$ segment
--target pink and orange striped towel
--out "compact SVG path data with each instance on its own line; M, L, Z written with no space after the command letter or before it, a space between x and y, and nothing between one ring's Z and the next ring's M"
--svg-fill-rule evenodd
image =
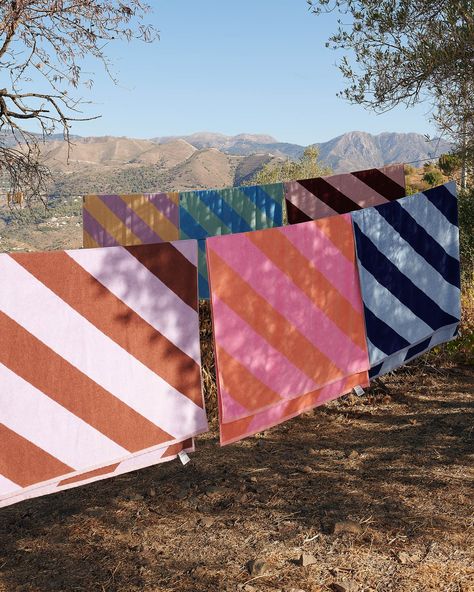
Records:
M353 233L349 214L297 225L207 239L207 246L218 382L221 444L227 444L267 428L295 416L303 411L348 392L356 385L367 385L369 366L361 297L356 265Z
M197 281L197 241L180 241L156 245L0 255L0 496L0 507L31 497L57 491L173 458L183 448L193 449L189 439L208 428L201 389Z

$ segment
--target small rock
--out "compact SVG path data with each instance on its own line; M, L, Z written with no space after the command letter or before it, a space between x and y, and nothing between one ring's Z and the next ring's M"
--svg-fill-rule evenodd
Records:
M132 501L140 501L144 500L144 496L140 494L136 493L132 493L128 495L128 499Z
M149 498L150 497L156 497L156 490L152 485L148 491Z
M343 520L345 521L340 521L336 523L334 527L333 534L337 535L342 534L359 534L362 532L362 528L360 524L354 521L350 520Z
M358 592L360 586L353 580L340 580L342 581L331 583L331 587L334 592Z
M349 459L356 459L360 456L359 454L356 450L352 450L350 454L348 456Z
M200 519L199 522L203 527L208 528L212 526L214 524L215 520L214 518L205 516Z
M305 473L310 474L314 473L314 472L313 468L307 465L303 467L302 466L301 471Z
M297 564L302 567L313 565L317 563L317 559L311 554L306 553L302 553L297 561Z
M268 564L264 560L260 559L250 560L247 564L247 568L250 575L254 576L258 576L263 575L268 572L269 568Z

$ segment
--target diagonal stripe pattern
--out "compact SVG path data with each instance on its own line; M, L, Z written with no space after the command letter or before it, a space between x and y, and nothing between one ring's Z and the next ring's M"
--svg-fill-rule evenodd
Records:
M454 182L390 203L352 213L357 250L358 264L364 308L372 378L391 371L439 344L455 337L461 313L460 300L459 233L458 229L456 188Z
M199 297L209 299L209 289L206 256L206 246L205 239L213 236L251 231L276 227L282 225L283 183L265 185L184 192L180 194L180 239L198 239L199 245Z
M226 444L293 416L306 409L350 390L349 384L354 376L357 384L367 384L369 367L361 297L357 273L353 235L350 216L345 215L298 225L207 239L207 247L215 341L220 413L221 443Z
M169 456L166 450L206 430L207 424L201 389L197 287L197 241L180 241L153 245L0 255L0 398L0 507L34 491L56 491L60 482L90 471L101 475L115 472L101 470L107 466L138 467L134 459L150 453L147 460Z
M181 451L194 452L194 441L191 439L132 456L125 460L68 477L61 480L24 489L16 493L12 483L8 484L0 475L0 493L3 497L0 506L11 505L25 500L66 490L130 472L173 460Z
M129 246L179 240L179 220L178 193L157 193L155 194L104 195L87 195L83 201L83 247Z
M383 167L349 173L289 182L285 183L285 200L289 225L350 212L402 198L406 195L404 169L402 164Z

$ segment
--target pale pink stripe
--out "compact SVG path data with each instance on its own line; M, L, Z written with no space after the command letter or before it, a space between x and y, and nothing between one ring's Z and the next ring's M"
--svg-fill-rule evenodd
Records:
M346 378L344 378L328 385L311 396L307 395L308 401L301 409L291 412L287 412L288 402L283 402L254 415L253 419L248 426L244 433L232 439L221 441L221 445L226 445L252 435L256 433L270 428L276 425L293 418L309 410L326 402L337 398L351 391L353 389L345 387ZM368 383L360 385L364 387L369 385Z
M55 493L91 483L100 480L120 475L125 473L155 465L175 459L178 455L163 456L168 446L164 446L145 453L134 455L121 462L115 471L66 485L59 486L59 482L65 479L80 475L80 473L72 473L47 484L26 488L16 493L10 493L6 495L0 495L0 508L4 507L29 499ZM184 449L187 452L194 452L194 441L192 446Z
M207 422L204 410L119 346L7 255L0 254L0 276L5 285L15 286L15 290L0 290L0 309L58 354L113 395L173 436L173 441L185 439L207 430ZM101 249L86 249L82 251L93 259L95 254L117 248L112 247ZM163 309L168 314L173 309L167 306ZM118 270L112 268L112 276L116 275Z
M309 222L303 224L285 227L279 230L301 253L304 257L316 267L348 302L357 313L362 313L362 300L360 292L356 266L354 262L350 262L320 229L317 223ZM350 215L342 217L350 220Z
M171 290L125 249L121 247L111 247L100 249L89 249L69 250L64 252L111 292L175 345L195 360L200 366L199 323L198 313L182 300ZM177 268L176 273L181 272Z
M16 491L22 487L13 482L9 479L2 475L0 475L0 497L6 494L11 494L11 493Z
M248 369L252 374L269 388L286 398L294 398L317 388L317 384L302 372L251 328L247 323L236 314L221 300L213 295L213 307L216 343L221 347L231 356ZM220 375L221 386L225 389L225 376ZM283 334L282 339L287 338Z
M405 188L405 179L404 164L393 164L395 165L390 165L383 167L379 169L384 174L391 179L396 183Z
M171 242L174 248L175 248L187 259L195 266L197 267L198 263L198 246L197 240L180 240Z
M285 189L285 197L299 209L312 219L317 219L336 215L339 213L320 200L296 181L292 181L284 183Z
M219 385L219 396L221 401L222 407L222 414L226 419L230 418L235 419L246 417L252 414L249 410L238 403L230 394L226 389Z
M16 433L20 435L63 463L77 470L83 470L92 465L110 463L129 454L128 450L120 446L40 391L0 363L0 422ZM31 359L28 363L35 363ZM8 450L2 452L8 454Z
M382 204L390 201L356 177L350 174L340 174L323 178L326 182L363 208Z
M360 350L334 322L329 318L292 282L288 276L271 262L249 239L246 235L235 235L239 240L234 241L234 248L230 248L222 241L212 241L212 249L247 282L303 335L339 369L342 376L359 370L362 359L366 360L366 354ZM356 279L354 266L342 266L348 279L341 278L346 284L346 292L352 292L351 285ZM318 256L324 261L326 266L335 268L340 264L337 257L333 259L330 253L327 258L318 252ZM314 222L285 228L282 233L287 235L287 230L298 230L290 234L299 235L303 228L308 226L315 227ZM332 243L326 239L330 249L337 251ZM320 247L315 244L315 252ZM344 264L348 263L344 257ZM324 386L321 382L318 386Z

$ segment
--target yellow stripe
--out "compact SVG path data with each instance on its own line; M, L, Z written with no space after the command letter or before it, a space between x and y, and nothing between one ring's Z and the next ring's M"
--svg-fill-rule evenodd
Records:
M116 240L119 245L126 246L140 245L142 242L112 211L108 209L102 201L96 196L87 196L84 202L84 207L108 233Z
M99 245L86 230L83 230L83 247L86 248L95 248L99 247Z
M120 195L121 199L164 241L171 241L179 239L179 232L177 227L169 221L170 220L152 204L147 195Z

